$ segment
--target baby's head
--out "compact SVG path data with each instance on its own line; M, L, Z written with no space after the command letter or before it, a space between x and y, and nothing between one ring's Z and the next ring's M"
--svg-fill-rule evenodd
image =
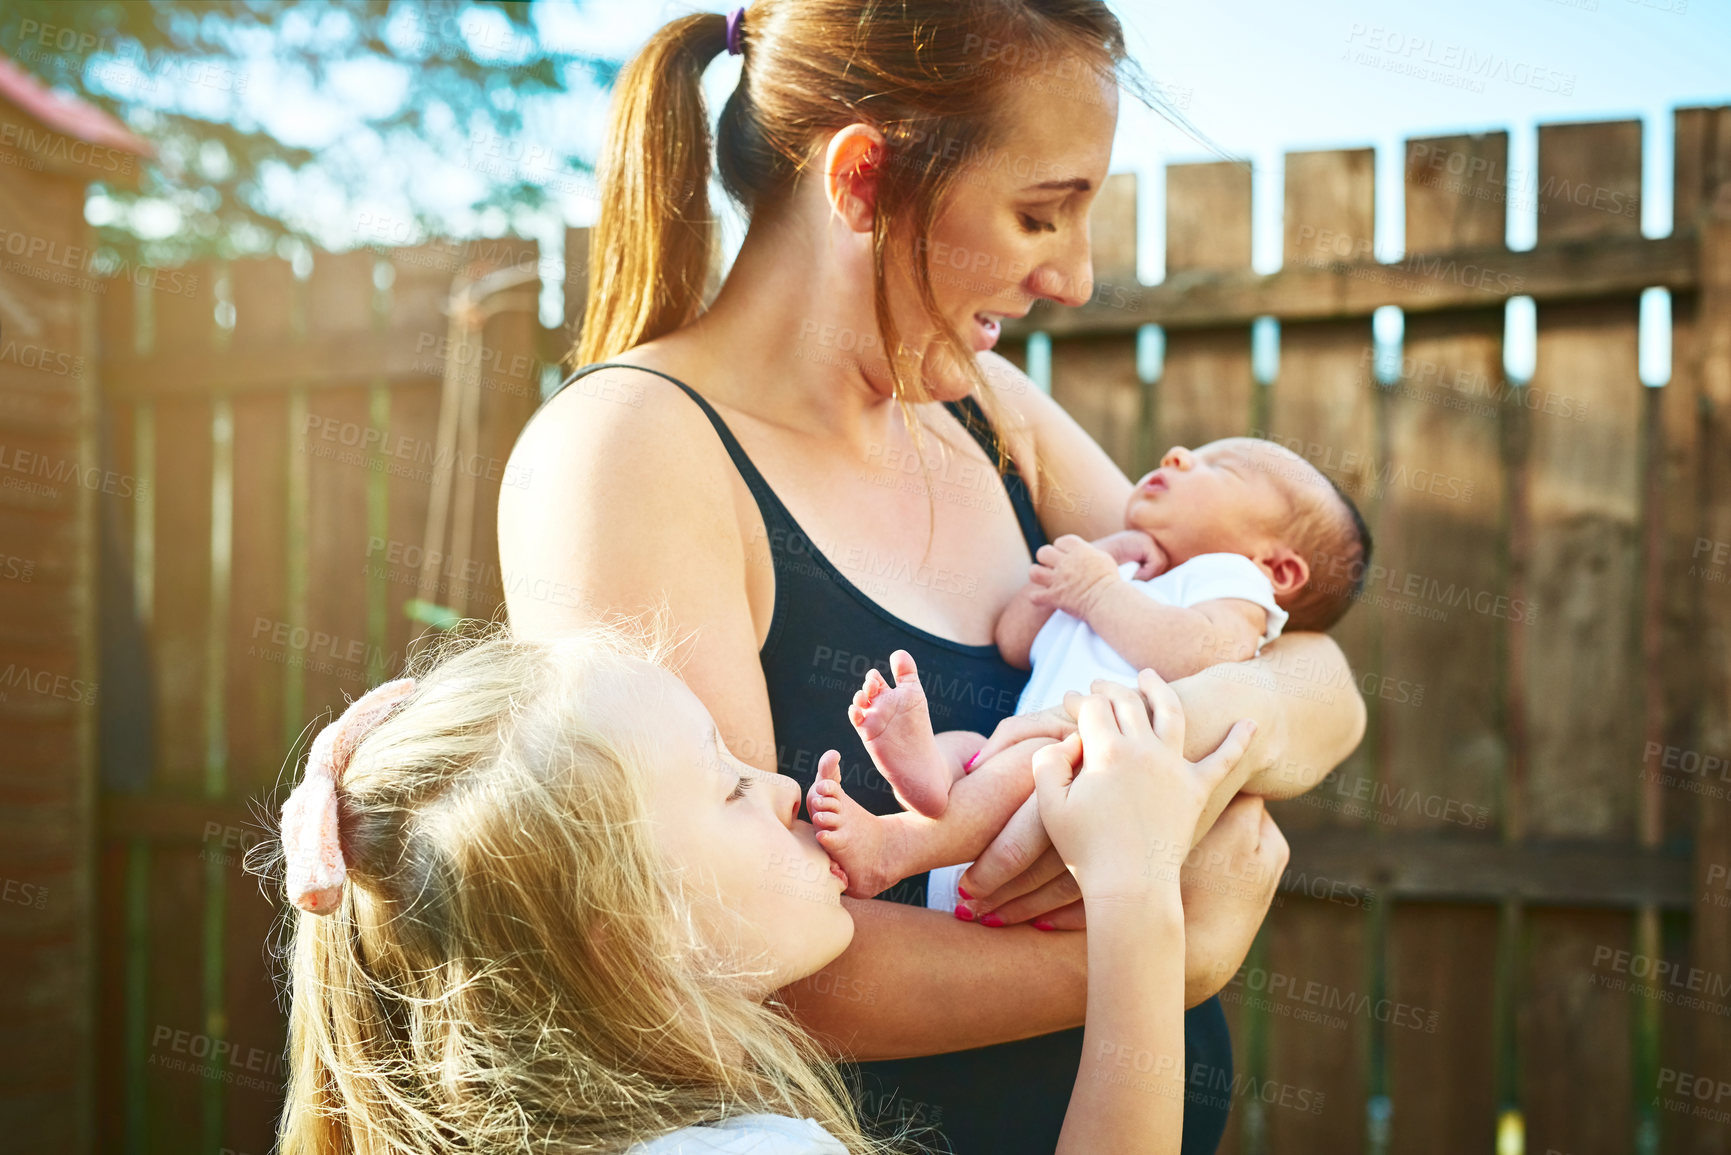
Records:
M1174 566L1204 553L1239 553L1251 559L1270 577L1278 604L1289 613L1288 630L1327 630L1346 612L1361 591L1372 545L1370 533L1354 504L1337 485L1297 454L1271 441L1237 436L1210 442L1194 450L1175 446L1136 484L1126 510L1126 527L1149 533Z
M780 986L815 972L846 948L854 931L828 858L798 814L798 783L744 764L727 752L705 707L667 665L669 630L652 620L649 628L599 623L547 644L514 640L501 633L452 643L420 662L410 694L335 767L340 863L348 874L327 914L292 910L291 1078L281 1146L286 1155L343 1149L444 1151L461 1135L464 1150L623 1149L629 1140L693 1123L723 1107L812 1115L837 1134L855 1134L842 1086L807 1038L762 1000Z

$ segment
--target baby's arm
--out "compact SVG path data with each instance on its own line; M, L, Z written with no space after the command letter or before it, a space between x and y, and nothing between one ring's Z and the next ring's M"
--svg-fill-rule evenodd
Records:
M1004 660L1019 669L1031 669L1031 646L1037 634L1058 606L1039 604L1034 597L1037 587L1031 580L1013 598L1000 615L995 630L995 641ZM1113 558L1116 564L1136 560L1140 565L1136 577L1143 580L1156 576L1167 568L1167 557L1150 536L1140 531L1124 530L1096 540L1093 545ZM1030 574L1042 568L1037 561L1030 569Z
M1073 535L1066 535L1042 549L1031 576L1035 591L1030 595L1035 604L1061 609L1087 622L1104 641L1133 666L1152 668L1166 681L1178 680L1220 662L1252 658L1266 626L1266 611L1256 604L1237 598L1214 599L1186 609L1160 604L1118 577L1117 562L1110 554Z
M1026 670L1031 668L1031 649L1035 637L1058 607L1037 605L1033 599L1034 585L1028 584L1016 593L1001 614L996 624L994 640L1004 660L1016 668Z
M1079 616L1117 653L1137 669L1152 668L1166 681L1175 681L1220 663L1246 660L1254 656L1266 626L1267 612L1255 603L1237 598L1214 599L1185 609L1158 603L1123 581L1114 589L1105 589L1090 611Z

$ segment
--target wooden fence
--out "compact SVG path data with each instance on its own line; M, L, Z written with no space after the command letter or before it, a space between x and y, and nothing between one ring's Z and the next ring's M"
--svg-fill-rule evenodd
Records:
M1504 133L1409 141L1405 260L1388 266L1370 259L1375 194L1370 150L1291 154L1286 166L1284 270L1251 271L1251 176L1240 165L1184 165L1167 170L1167 280L1135 282L1133 177L1115 177L1095 209L1098 291L1086 307L1038 311L1005 333L1003 351L1021 360L1035 331L1051 339L1051 391L1133 476L1169 445L1255 431L1295 446L1356 496L1378 540L1366 596L1337 630L1371 710L1365 743L1320 789L1276 808L1294 848L1291 873L1249 962L1224 992L1239 1061L1235 1106L1225 1152L1491 1151L1499 1129L1523 1121L1528 1152L1705 1152L1731 1149L1725 1102L1701 1094L1731 1075L1731 784L1724 662L1731 633L1731 108L1677 112L1675 230L1663 240L1640 236L1641 130L1637 122L1542 127L1536 174L1511 181ZM109 293L101 302L104 463L148 496L105 506L104 718L137 720L104 755L100 834L99 1115L103 1150L265 1153L280 1100L282 1025L264 950L277 905L240 866L313 718L394 671L421 625L403 611L418 594L486 616L502 598L491 521L512 437L539 398L541 358L563 341L518 306L485 322L465 441L439 432L441 384L451 355L476 356L442 311L456 271L536 262L534 250L478 247L315 255L307 280L276 259L199 270L193 294ZM1672 291L1674 369L1661 389L1637 378L1637 299L1653 285ZM1537 300L1537 373L1511 388L1501 368L1505 301L1517 293ZM1372 371L1371 312L1389 304L1405 311L1402 373L1385 383ZM441 460L457 475L449 546L425 566ZM1251 370L1251 324L1265 315L1281 322L1278 376L1260 385ZM1537 200L1538 247L1504 248L1509 200ZM1166 332L1158 381L1138 376L1138 331L1153 323ZM579 289L586 236L571 234L569 288Z

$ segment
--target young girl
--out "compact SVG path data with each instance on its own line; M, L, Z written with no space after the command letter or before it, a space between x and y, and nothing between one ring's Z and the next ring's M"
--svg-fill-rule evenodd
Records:
M642 626L599 622L547 643L493 636L455 644L419 663L419 673L371 690L318 736L302 781L283 808L282 843L293 915L289 1093L280 1133L283 1155L566 1152L831 1154L885 1151L854 1119L839 1072L772 997L776 989L819 971L849 945L854 925L838 899L847 881L797 815L800 796L793 779L753 769L726 750L707 711L666 663L673 651L660 618ZM1183 925L1176 871L1203 803L1249 742L1248 722L1199 765L1182 760L1183 720L1175 695L1148 670L1139 689L1097 683L1103 693L1069 698L1077 733L1040 751L1035 768L1041 818L1088 902L1089 986L1085 1051L1059 1145L1060 1152L1177 1151L1183 1111ZM819 781L835 778L838 754L825 753Z

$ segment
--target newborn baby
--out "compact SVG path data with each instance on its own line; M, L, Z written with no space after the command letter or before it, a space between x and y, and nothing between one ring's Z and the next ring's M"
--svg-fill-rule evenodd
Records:
M1219 662L1249 659L1284 629L1327 630L1349 609L1369 563L1371 536L1351 499L1303 458L1274 442L1231 437L1191 450L1176 446L1135 486L1126 509L1126 529L1092 544L1067 534L1039 550L1027 585L1001 614L994 637L1006 661L1033 672L1015 709L1019 715L1061 702L1066 691L1088 692L1097 677L1132 685L1144 666L1171 682ZM848 713L873 760L907 811L878 817L852 801L839 784L838 758L823 759L808 804L820 844L844 867L854 896L870 897L908 875L932 869L930 906L947 909L962 867L936 871L978 854L1033 790L1030 742L986 763L978 774L943 752L935 738L915 662L905 650L891 655L892 686L873 668Z

